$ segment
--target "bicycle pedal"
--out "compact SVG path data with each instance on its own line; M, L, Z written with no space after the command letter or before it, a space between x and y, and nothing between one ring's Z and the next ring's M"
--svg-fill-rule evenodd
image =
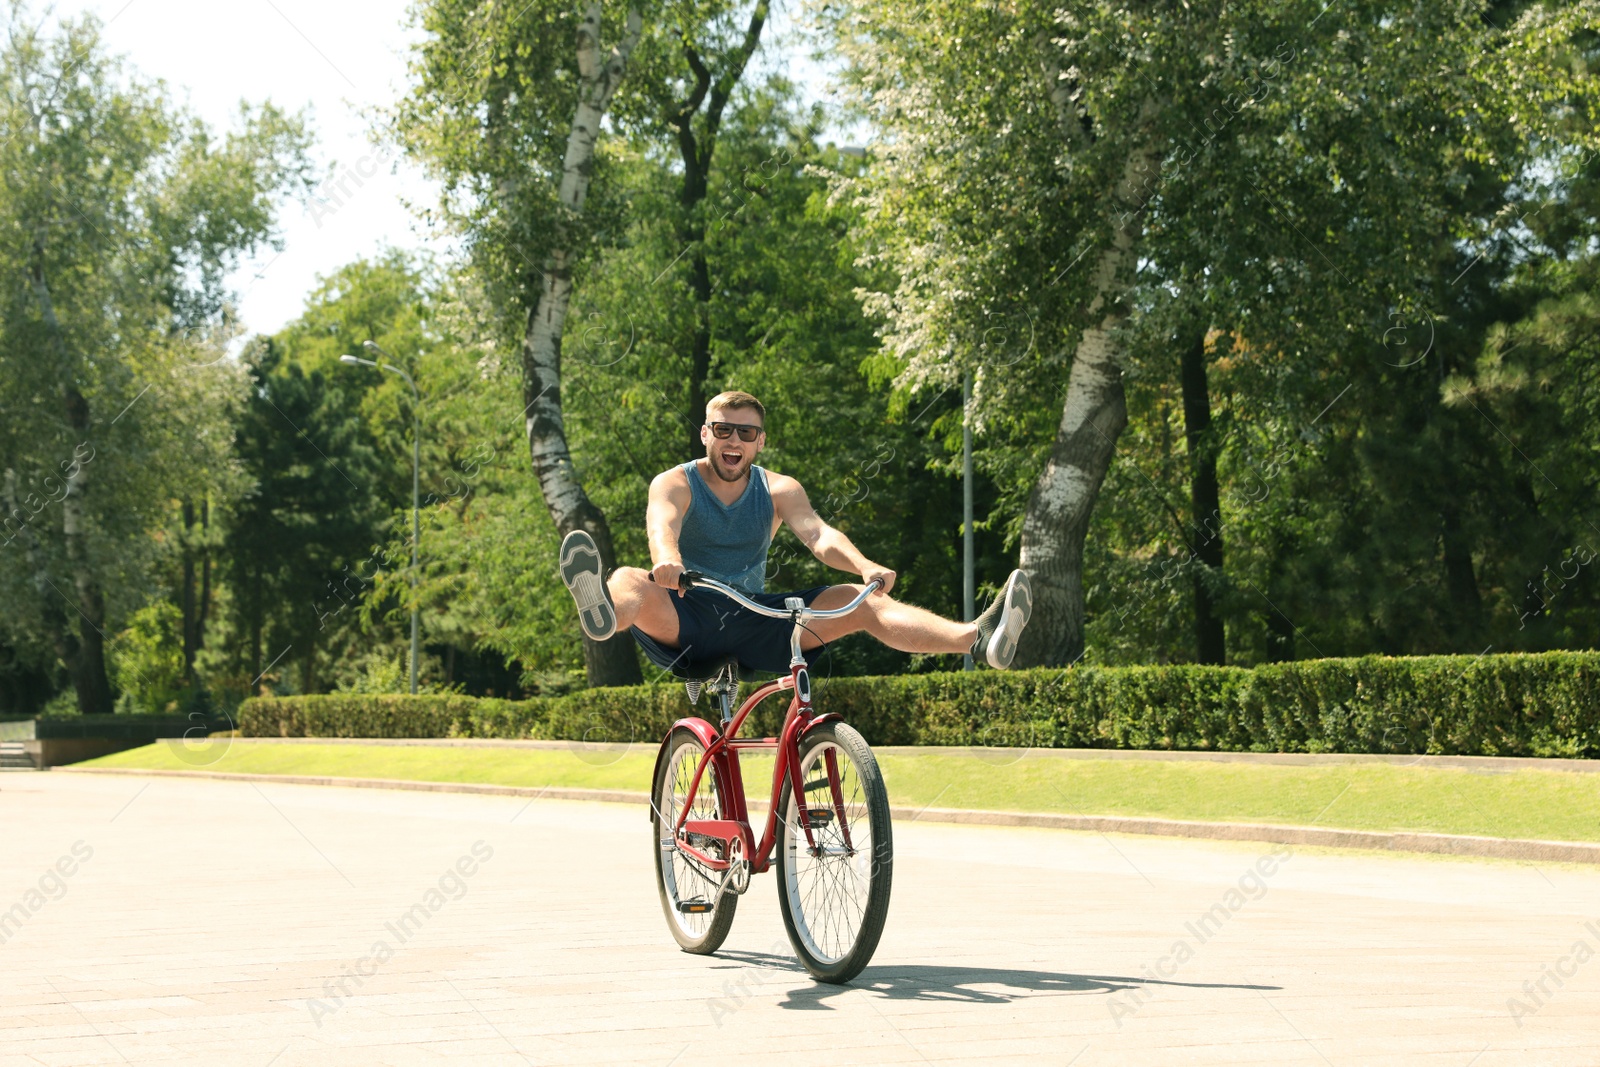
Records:
M681 913L690 914L700 914L712 912L715 904L701 900L690 900L677 902L677 908Z
M834 812L829 808L809 808L806 812L809 823L813 825L826 825L832 822Z

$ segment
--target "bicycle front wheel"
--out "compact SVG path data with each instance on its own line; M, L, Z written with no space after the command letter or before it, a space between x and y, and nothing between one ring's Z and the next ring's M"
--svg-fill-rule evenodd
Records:
M692 730L679 726L671 732L652 792L652 828L659 893L670 931L685 952L710 955L721 946L731 927L739 896L732 892L720 893L722 874L707 867L676 847L673 833L705 748ZM712 768L708 767L695 795L689 817L699 819L720 819L720 795ZM692 843L719 859L725 858L720 843L699 840Z
M892 875L893 851L888 798L876 760L860 733L842 722L829 722L815 728L800 743L799 757L804 795L796 799L786 776L780 800L781 826L777 852L777 877L782 916L792 945L809 974L822 982L847 983L867 965L878 943L887 915ZM807 810L812 832L810 843L798 818L802 803Z

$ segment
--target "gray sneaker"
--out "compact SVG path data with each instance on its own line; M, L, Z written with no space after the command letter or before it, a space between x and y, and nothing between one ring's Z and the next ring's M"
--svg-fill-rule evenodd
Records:
M1027 576L1022 570L1014 570L1000 594L975 622L978 628L978 635L972 646L971 653L974 659L1000 670L1008 669L1014 657L1021 634L1031 614L1031 590Z
M611 638L617 630L614 606L603 578L603 566L597 546L588 532L578 529L568 534L562 542L559 555L559 565L561 578L576 602L583 632L593 640L602 641Z

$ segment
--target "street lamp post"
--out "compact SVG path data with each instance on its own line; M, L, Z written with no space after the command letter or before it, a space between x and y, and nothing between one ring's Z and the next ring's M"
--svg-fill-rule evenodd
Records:
M419 611L416 594L420 532L419 504L420 490L420 394L413 380L405 371L389 362L381 363L351 355L341 355L341 362L353 365L363 365L390 371L404 379L410 387L414 395L413 460L413 538L410 582L412 590L410 645L410 694L416 695L418 687ZM394 359L371 339L363 343L367 350L389 360Z
M975 618L975 573L973 515L973 442L971 413L972 375L968 372L963 377L963 617L968 623ZM973 656L969 653L964 656L964 670L974 670Z

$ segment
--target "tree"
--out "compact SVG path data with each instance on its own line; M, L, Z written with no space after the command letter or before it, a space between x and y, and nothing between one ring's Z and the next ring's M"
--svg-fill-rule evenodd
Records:
M637 125L648 131L661 130L674 141L682 168L674 230L681 249L677 260L685 261L693 304L685 380L684 420L689 457L701 454L700 432L707 398L706 384L712 370L713 282L706 242L709 221L704 212L725 113L758 46L769 11L768 0L755 0L746 20L734 5L683 5L672 10L670 31L647 36L639 60L644 76L636 79L643 114Z
M930 465L942 448L923 439L927 426L954 407L950 398L895 420L887 397L863 373L877 347L853 291L871 274L854 264L852 209L827 202L827 171L859 168L860 160L814 140L819 116L797 109L791 88L777 81L743 89L729 107L707 175L705 255L716 284L708 319L711 324L710 382L755 391L769 405L769 448L762 463L803 478L818 509L901 574L904 591L947 612L959 587L950 520L955 485ZM435 341L415 369L426 396L427 445L440 438L469 445L435 503L425 500L422 605L431 640L448 631L452 647L496 654L522 673L522 685L542 690L574 662L570 602L548 562L561 538L532 486L514 475L508 430L520 426L516 359L500 345L478 271L465 271L420 295ZM682 459L683 339L688 336L695 302L668 270L685 250L678 237L680 173L647 130L611 145L604 194L589 201L602 216L626 221L577 278L563 348L563 410L576 467L594 502L617 528L616 557L630 563L648 558L643 529L647 485L654 474ZM786 536L774 547L769 574L774 586L797 588L837 579ZM908 658L865 640L836 648L827 668L843 674L906 669ZM406 586L402 571L380 574L364 604L398 604Z
M383 537L388 505L374 490L388 482L363 423L353 416L365 381L305 367L295 359L292 344L269 338L245 354L252 387L247 405L235 426L234 452L252 487L225 516L223 575L230 589L229 639L208 661L208 672L231 688L248 690L251 681L277 665L300 667L296 691L310 693L319 690L319 670L332 652L342 652L363 591L359 563Z
M709 276L717 280L706 319L711 327L707 391L740 388L760 396L767 408L768 445L762 465L800 478L822 517L845 530L871 556L902 572L897 594L947 613L959 612L960 566L954 553L959 491L948 470L934 469L943 445L925 439L931 426L958 406L958 397L934 398L900 412L874 379L878 346L854 290L882 282L882 272L857 265L855 209L828 198L828 174L860 172L861 159L817 140L822 116L797 104L794 87L775 79L740 90L720 131L703 207L707 223L704 246ZM641 135L612 175L610 196L628 201L632 222L587 270L572 312L574 324L564 380L575 452L597 501L618 526L618 559L643 564L649 559L643 531L648 483L656 473L683 460L685 350L698 311L684 284L674 284L673 261L689 258L677 230L681 173ZM788 535L781 532L769 560L768 588L801 588L840 580ZM904 671L913 661L864 638L836 649L829 668L844 673Z
M176 701L187 680L184 660L181 630L183 619L180 610L167 599L158 599L132 615L127 628L119 637L112 658L114 681L126 698L141 711L158 713L168 710Z
M1318 18L1320 5L1241 2L983 7L912 1L847 7L831 23L848 60L856 99L886 133L865 179L843 186L869 216L879 256L897 267L895 288L872 296L905 389L945 383L962 371L978 373L977 405L991 432L1019 437L1021 463L1007 477L1021 565L1035 575L1036 613L1017 656L1019 664L1073 662L1084 650L1083 550L1094 507L1128 418L1124 378L1142 322L1166 299L1175 306L1153 344L1184 349L1212 326L1243 332L1255 347L1291 362L1287 375L1305 392L1328 371L1317 350L1349 351L1353 326L1402 305L1417 313L1419 277L1432 293L1465 223L1451 224L1463 199L1452 186L1475 168L1504 188L1534 109L1512 85L1546 89L1565 83L1560 46L1583 25L1585 4L1551 12L1534 7L1506 29L1481 18L1482 2L1423 7L1355 2ZM994 374L982 349L987 331L1021 314L1038 340L1038 351ZM1348 268L1340 268L1307 234L1339 237ZM1049 423L1040 397L1056 401ZM1175 333L1184 316L1204 320Z
M348 321L350 308L373 305L375 294L394 293L393 313L373 315L367 328L391 354L407 353L406 365L422 394L422 548L418 591L413 595L407 561L411 531L409 495L398 502L394 519L372 557L400 565L366 564L359 606L366 652L354 660L403 653L404 624L414 602L420 608L424 634L422 674L436 684L508 694L540 673L571 667L570 598L547 563L560 543L535 486L517 475L515 456L523 425L519 366L501 358L472 271L418 270L396 255L379 264L354 264L338 273L340 283L319 311L320 320ZM361 405L375 442L398 426L409 426L410 392L387 375ZM410 476L410 447L389 461L390 470Z
M475 264L488 278L505 279L491 289L508 324L518 323L527 440L534 471L554 523L562 534L582 528L594 538L607 570L615 563L610 526L576 474L562 413L561 340L573 289L573 275L591 249L583 210L598 166L603 121L644 29L640 7L632 2L606 16L608 5L592 0L579 20L563 5L535 2L508 13L445 0L422 6L417 19L429 36L419 47L412 71L419 82L395 112L396 132L404 146L445 182L444 216L465 232ZM604 643L582 637L591 685L622 685L641 680L635 652L625 634ZM603 43L605 27L623 24L610 47Z
M113 696L106 669L106 636L144 602L144 576L155 554L148 534L166 524L171 500L226 481L225 413L243 382L220 357L228 332L221 280L239 256L270 240L276 196L306 179L306 134L300 122L268 106L240 111L240 128L219 141L168 101L161 90L125 76L119 63L105 54L93 18L63 22L54 37L30 26L20 5L12 4L8 39L0 56L0 183L0 271L7 277L0 309L0 456L9 547L2 581L19 607L7 627L37 633L68 670L81 711L109 712Z

